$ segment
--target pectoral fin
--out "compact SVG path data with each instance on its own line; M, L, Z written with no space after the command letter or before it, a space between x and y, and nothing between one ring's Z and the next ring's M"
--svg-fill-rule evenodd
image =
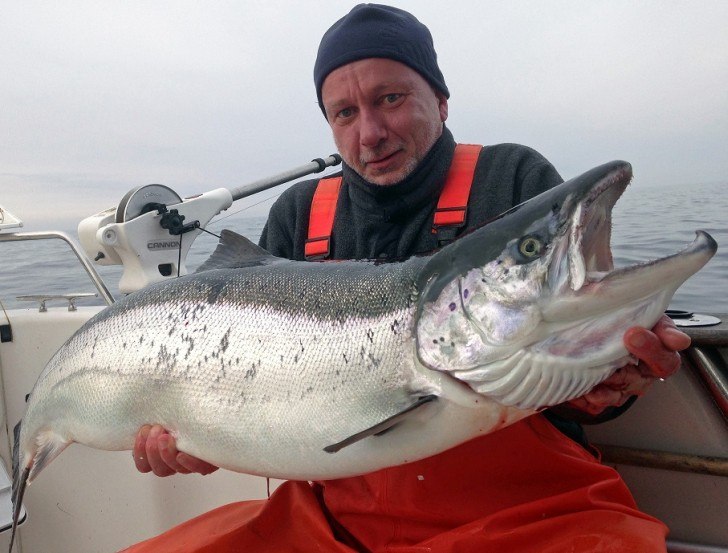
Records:
M411 405L398 413L369 428L350 436L339 442L325 447L324 451L331 453L337 452L343 448L370 436L383 434L410 415L417 409L422 406L437 399L437 395L428 395L420 398Z

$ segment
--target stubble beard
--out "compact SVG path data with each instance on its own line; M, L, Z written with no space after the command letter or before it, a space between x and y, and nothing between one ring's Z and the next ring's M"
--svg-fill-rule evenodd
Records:
M406 159L399 169L392 171L383 171L377 175L365 175L368 161L385 157L396 152L405 146L405 142L398 142L394 147L390 141L368 150L366 156L361 154L355 166L348 157L341 154L345 162L361 177L365 180L379 186L391 186L403 181L413 173L430 150L442 133L442 122L428 126L422 130L422 138L415 143L425 145L422 152L417 151ZM335 140L338 152L342 151L339 143Z

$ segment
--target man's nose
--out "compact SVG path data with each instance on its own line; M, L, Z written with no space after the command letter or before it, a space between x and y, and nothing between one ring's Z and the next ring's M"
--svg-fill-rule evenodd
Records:
M362 145L371 148L377 146L387 138L387 129L385 120L381 113L376 110L362 110L360 113L360 118L359 122L360 126L360 141Z

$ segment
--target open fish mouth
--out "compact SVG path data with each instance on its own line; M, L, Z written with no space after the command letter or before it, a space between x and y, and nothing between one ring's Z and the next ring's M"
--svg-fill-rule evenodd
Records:
M631 165L625 164L616 168L595 184L572 209L568 231L568 240L563 242L552 264L550 277L553 303L544 307L544 316L546 320L582 318L596 315L601 311L614 309L615 304L627 305L668 293L672 295L683 282L710 260L717 250L717 243L707 232L698 229L695 239L683 250L664 257L629 266L615 268L610 244L612 231L612 211L616 203L628 186L632 177Z
M610 246L612 222L612 210L617 201L622 195L632 179L631 165L625 164L612 172L594 186L576 207L569 230L568 255L570 279L570 285L573 290L579 290L585 283L600 281L607 274L615 270Z
M581 297L590 293L596 293L596 287L602 295L608 290L619 295L623 301L635 300L655 292L656 288L664 289L676 284L672 292L687 278L710 260L717 250L717 244L709 234L701 230L696 231L696 237L685 249L668 256L625 267L615 268L610 246L612 230L612 210L632 179L632 170L630 164L624 164L608 174L590 189L574 208L569 227L569 236L566 257L568 268L568 283L573 295ZM557 255L554 263L565 263Z

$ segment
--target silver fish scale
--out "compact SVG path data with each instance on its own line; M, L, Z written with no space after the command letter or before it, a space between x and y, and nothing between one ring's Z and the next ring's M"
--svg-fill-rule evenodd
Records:
M23 433L43 426L47 412L69 419L68 429L56 419L53 427L67 439L106 449L131 448L134 433L144 423L161 423L177 435L180 448L222 466L248 472L291 474L292 450L310 459L324 448L380 422L410 406L418 397L437 391L437 386L415 369L413 330L413 280L401 273L414 273L414 265L379 266L369 263L342 263L342 274L321 279L320 264L305 264L305 271L217 270L179 279L173 285L157 286L125 298L90 321L54 356L32 394L43 403L44 420L36 420L30 408L24 421ZM325 454L315 463L335 462L335 456Z
M151 286L122 300L128 308L155 302L167 302L172 294L183 293L185 298L197 302L217 303L226 301L239 305L270 306L281 312L304 315L320 319L340 319L346 317L377 317L397 309L409 307L416 291L414 283L421 268L425 264L426 258L412 258L406 262L389 264L364 261L339 261L323 263L304 263L281 260L272 265L264 265L237 270L233 269L213 270L181 278L175 281Z

